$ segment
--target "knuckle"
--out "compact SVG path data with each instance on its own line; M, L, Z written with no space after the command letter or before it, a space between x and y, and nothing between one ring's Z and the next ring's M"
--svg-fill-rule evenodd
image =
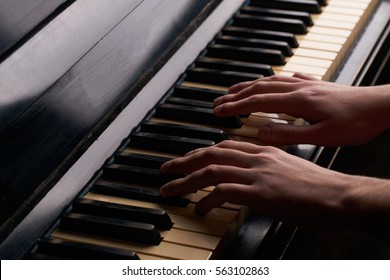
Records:
M274 160L276 155L277 155L282 152L281 151L281 150L275 147L271 146L262 146L262 148L257 155L259 159L263 162L269 162Z
M213 156L215 148L213 147L209 149L206 149L202 150L201 154L200 154L202 158L208 158Z
M220 166L219 166L215 164L211 164L204 168L203 174L202 175L206 177L214 178L218 174L220 170Z
M275 75L267 77L267 81L274 82L282 82L286 80L286 77L281 75Z
M260 154L271 154L278 150L276 147L270 146L261 146Z
M313 95L313 91L307 88L303 87L298 87L298 89L286 95L286 101L289 100L291 104L293 104L306 107L307 106L311 106L310 99L311 99Z
M262 97L260 96L262 95L257 94L255 95L253 95L247 98L246 102L249 104L257 103L260 102Z
M277 75L272 75L274 76L270 76L268 79L268 80L273 81L279 81L284 77Z
M265 83L261 81L256 82L254 85L253 83L252 89L257 92L258 91L263 90L261 89L265 89L264 88Z
M214 146L214 147L218 147L223 148L232 147L230 146L234 143L233 142L232 140L223 140L223 141Z

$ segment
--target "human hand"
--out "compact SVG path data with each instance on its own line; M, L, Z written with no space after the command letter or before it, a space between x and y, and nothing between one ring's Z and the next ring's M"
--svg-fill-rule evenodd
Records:
M350 178L343 174L328 170L278 149L270 146L259 146L243 142L229 141L224 141L212 147L192 151L185 156L165 163L162 167L162 172L169 174L174 173L188 174L187 176L168 183L161 188L161 195L166 196L182 195L211 186L216 186L212 192L197 203L195 211L200 214L205 214L212 209L226 202L242 205L246 205L252 210L266 214L278 220L315 229L322 230L331 228L335 230L343 230L351 227L352 221L350 213L344 204L345 198L349 192Z
M280 145L306 143L328 146L341 146L362 144L372 139L390 126L390 86L374 87L355 87L337 84L318 80L306 75L297 73L292 77L275 76L263 78L254 81L241 83L230 87L228 95L216 99L214 112L217 116L224 117L252 112L283 113L304 119L311 125L299 126L288 124L271 124L260 127L258 135L262 143L274 145Z

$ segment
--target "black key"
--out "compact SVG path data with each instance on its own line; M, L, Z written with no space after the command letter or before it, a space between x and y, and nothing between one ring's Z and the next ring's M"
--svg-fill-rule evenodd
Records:
M273 1L267 0L251 0L250 3L251 5L256 6L271 8L281 9L286 10L290 10L303 11L305 12L318 14L321 13L321 8L319 4L316 0L271 0Z
M32 260L63 260L64 258L67 259L71 259L69 258L52 255L40 253L29 253L25 258L25 259Z
M288 43L280 41L260 39L254 39L242 37L231 36L225 35L223 35L216 38L215 41L218 44L231 45L258 48L274 49L279 50L285 55L283 56L292 56L293 52Z
M169 104L161 104L156 107L156 117L166 118L168 119L186 121L194 123L203 124L220 127L240 128L242 124L239 118L237 117L220 118L215 116L212 109L202 108Z
M269 30L287 32L291 32L297 34L305 34L308 32L307 28L305 24L302 20L297 19L281 18L275 17L257 16L246 14L241 14L233 17L233 23L234 26L246 27L265 30Z
M318 3L322 6L326 6L327 4L327 0L317 0Z
M219 85L229 87L235 84L242 82L255 80L263 76L258 74L229 71L215 69L201 68L189 68L186 72L186 80L189 81L203 83L208 84Z
M249 6L245 6L240 9L240 13L245 14L250 14L260 16L265 16L278 17L285 18L298 19L304 22L306 26L313 26L313 22L311 17L309 13L305 12L297 11L286 10L274 9L264 8Z
M162 238L159 232L154 225L117 219L74 213L69 213L61 217L59 228L62 229L99 236L123 240L143 243L157 245L161 242Z
M293 33L275 31L265 30L258 30L250 28L238 27L234 26L230 26L222 29L222 34L240 37L254 38L261 39L265 39L285 42L289 44L292 49L298 47L298 41Z
M150 202L179 207L185 207L189 204L190 200L185 198L179 197L161 197L159 190L154 190L140 187L132 186L100 180L96 182L91 190L92 192L102 194L119 197L132 199L137 200Z
M208 140L176 136L167 135L154 133L142 132L136 132L131 134L130 141L130 146L132 147L150 150L155 151L171 153L178 154L185 154L190 151L195 149L207 147L211 146L215 144L215 142ZM164 104L163 106L167 105L172 106L180 106L178 105ZM162 182L166 181L164 177L162 177Z
M212 102L202 101L191 99L176 97L170 97L165 100L166 105L167 104L171 104L182 105L191 106L195 107L212 109L214 108L214 104Z
M176 86L172 96L177 96L181 98L187 99L204 100L212 100L216 99L212 96L218 97L219 96L226 95L226 92L208 89L191 87L182 86L178 85L180 86ZM237 125L237 128L241 126L240 118L234 117L233 119L227 118L229 122L224 124L223 126L228 127L232 127L232 125ZM240 62L236 62L241 65L241 64L260 65L262 68L262 64L256 64ZM269 67L271 72L272 70L270 66L263 65L265 72ZM249 114L242 114L238 117L245 118L249 116ZM217 122L219 122L224 119L219 119ZM206 58L208 59L215 60L211 58ZM186 104L183 101L182 104ZM222 60L216 59L220 61ZM210 117L213 118L215 117Z
M189 87L181 85L177 85L174 89L172 96L191 99L210 102L213 102L215 98L217 98L221 96L226 95L226 92L217 90L201 88L193 87Z
M103 167L103 178L106 179L131 183L154 187L160 187L165 184L180 177L174 176L166 175L162 174L160 170L156 169L134 166L118 164L108 164ZM146 145L150 145L150 142Z
M80 198L73 202L72 207L72 212L92 215L124 220L133 221L151 224L161 230L168 230L172 227L173 223L170 218L166 212L161 210L127 205L113 203L102 201L98 201L84 198Z
M221 129L196 126L184 125L168 123L153 121L146 121L141 124L141 131L162 134L174 135L177 136L193 138L209 140L218 143L229 138L227 136Z
M215 44L207 47L207 56L216 58L229 59L234 60L251 62L267 64L276 65L284 65L286 61L284 56L282 52L278 50L274 50L257 48L241 47L235 46L221 45Z
M48 256L53 256L58 259L69 259L96 260L104 260L108 259L117 260L140 260L136 253L130 250L108 247L92 244L79 243L75 242L62 240L57 238L49 237L51 238L45 238L39 241L38 242L38 255L41 254Z
M115 153L114 158L114 163L119 164L130 165L149 168L154 169L160 169L162 164L172 159L172 158L154 156L145 154L141 154L133 153L126 151L123 151Z
M270 65L255 63L245 62L217 59L206 57L201 57L195 61L195 66L205 68L209 68L240 72L252 73L259 74L263 76L270 76L275 75Z

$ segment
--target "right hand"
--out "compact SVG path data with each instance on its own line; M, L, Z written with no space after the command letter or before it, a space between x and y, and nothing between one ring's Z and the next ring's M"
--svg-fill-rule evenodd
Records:
M317 80L310 76L297 73L293 77L275 76L263 78L254 81L241 83L231 87L228 94L215 100L214 112L217 116L224 117L254 112L283 113L299 118L305 119L310 125L301 126L281 124L272 124L259 127L259 138L264 144L277 145L302 144L307 143L328 146L341 146L362 144L372 139L390 126L390 86L366 87L354 87Z

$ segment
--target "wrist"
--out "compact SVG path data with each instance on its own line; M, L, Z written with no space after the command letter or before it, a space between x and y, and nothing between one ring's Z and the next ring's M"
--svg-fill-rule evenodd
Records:
M353 232L361 233L390 241L390 207L389 203L390 199L390 182L387 180L360 176L352 176L355 178L349 178L349 185L352 181L354 186L350 186L343 201L343 206L345 207L347 215L347 222Z
M382 85L380 86L376 86L361 88L366 91L365 96L366 102L371 104L367 106L370 112L368 117L374 117L372 125L381 125L383 130L390 128L390 85Z

